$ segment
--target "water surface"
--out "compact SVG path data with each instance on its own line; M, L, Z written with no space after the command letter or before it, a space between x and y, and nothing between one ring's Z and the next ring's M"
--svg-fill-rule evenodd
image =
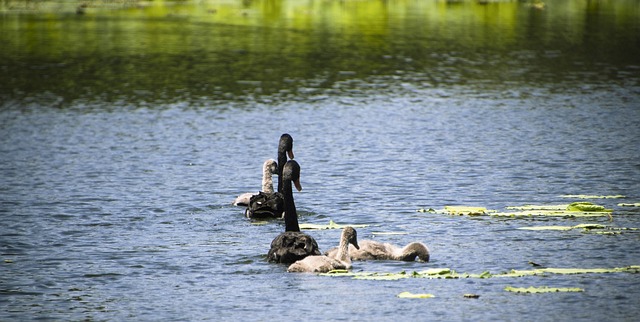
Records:
M404 244L418 239L433 251L430 263L354 262L355 272L407 272L444 267L470 273L531 269L530 261L549 267L586 268L639 265L638 232L609 236L570 231L533 232L516 229L523 226L597 224L640 228L639 209L617 206L640 201L640 65L638 5L633 1L604 2L548 1L542 10L525 2L358 1L350 2L171 2L89 6L79 15L75 4L44 2L6 2L2 4L0 98L0 255L1 320L230 320L234 319L419 320L632 320L638 315L640 284L637 274L620 273L498 279L367 281L286 273L286 267L264 262L270 241L285 227L279 222L251 222L243 217L243 209L229 205L236 195L260 188L261 162L275 156L280 133L292 134L304 190L295 196L301 222L370 224L358 230L360 238ZM510 205L568 203L576 200L559 197L566 194L625 195L624 199L589 199L614 210L612 222L607 218L504 219L419 213L415 210L465 204L501 210ZM584 287L585 292L529 295L504 292L506 286ZM310 231L324 251L338 243L339 230ZM402 291L435 294L433 299L409 300L395 297ZM465 293L480 294L480 299L463 299ZM405 233L398 235L375 235L379 231Z

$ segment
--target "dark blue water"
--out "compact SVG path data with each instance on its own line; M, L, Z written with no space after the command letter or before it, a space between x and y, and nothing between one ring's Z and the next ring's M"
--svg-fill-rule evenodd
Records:
M635 16L615 6L588 6L586 23L576 2L549 1L546 11L536 11L523 3L417 5L392 3L386 15L359 20L356 31L335 12L358 18L369 12L353 4L329 14L302 28L289 15L271 23L254 17L255 4L245 4L250 27L168 16L96 14L90 6L85 16L8 14L0 17L7 42L0 79L0 320L187 320L441 320L632 321L640 314L640 276L630 273L535 276L512 278L377 281L287 273L285 266L265 262L270 241L284 229L282 222L251 222L231 202L238 194L260 189L261 164L276 155L278 138L285 132L293 135L296 160L300 163L303 191L294 194L301 223L369 224L357 230L359 238L400 244L421 240L431 248L431 262L354 262L353 272L407 272L446 267L461 273L496 273L533 268L529 262L559 268L609 268L640 265L639 231L607 236L573 231L525 231L519 227L592 223L640 229L640 208L617 205L640 202L640 66ZM625 195L623 199L588 199L614 210L611 218L505 218L452 216L415 211L452 205L481 206L501 211L524 204L561 204L578 201L561 195ZM583 287L580 293L516 294L503 291L506 286ZM324 251L338 244L340 230L310 231ZM404 291L434 294L431 299L399 299L396 295ZM163 38L170 42L168 54L152 52ZM71 31L87 25L110 37ZM79 25L59 34L56 19ZM178 46L174 36L183 32L194 42ZM31 39L48 39L62 51L47 51L47 42L29 43ZM479 294L479 299L463 298L466 293ZM272 28L255 28L256 21ZM432 16L433 5L443 12Z
M286 273L286 268L263 260L270 242L283 228L282 223L255 224L243 218L243 210L229 205L237 193L259 189L261 161L274 156L279 135L286 131L294 137L294 150L302 168L303 192L294 195L304 223L371 224L359 230L360 238L371 238L374 231L402 232L407 234L374 236L378 240L404 244L414 240L424 241L433 250L430 263L355 262L354 271L398 272L444 267L467 273L495 272L530 268L528 260L550 267L592 268L638 265L638 233L606 236L569 232L529 232L515 228L536 225L571 225L594 222L623 227L640 227L637 211L615 206L621 199L595 200L615 210L613 223L605 219L526 219L468 218L415 212L418 208L465 204L497 209L528 203L564 203L563 194L625 195L624 203L640 200L639 98L624 100L598 92L571 97L560 93L523 99L499 93L477 95L467 90L424 90L413 96L331 97L321 101L272 106L258 105L243 109L217 107L196 110L170 104L153 110L120 108L113 111L60 110L44 108L2 111L2 287L3 319L40 318L58 320L252 319L311 318L371 320L418 317L426 319L510 320L519 315L542 320L573 319L631 319L637 312L639 279L628 273L499 279L364 281ZM516 295L502 291L506 285L583 287L586 292L542 295ZM338 243L339 230L310 231L324 250ZM434 300L408 300L395 298L402 291L435 294ZM480 300L463 299L463 293L481 294Z

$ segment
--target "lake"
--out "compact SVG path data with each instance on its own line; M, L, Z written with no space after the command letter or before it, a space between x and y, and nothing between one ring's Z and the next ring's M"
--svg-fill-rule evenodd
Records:
M291 1L224 1L3 1L0 5L0 166L0 320L327 320L394 321L398 319L463 321L512 320L631 321L640 314L640 207L640 3L633 1ZM430 262L354 261L352 273L392 273L447 269L457 272L460 278L355 279L351 277L286 273L286 266L265 262L271 240L285 229L282 221L253 221L244 217L244 209L230 204L238 194L260 189L262 161L275 157L280 134L292 134L303 190L294 194L300 223L358 225L358 237L402 245L421 240L432 250ZM587 217L567 215L497 216L524 205L553 206L586 201L613 210ZM506 277L501 273L546 268L630 268L624 271ZM306 230L324 251L338 244L340 229ZM580 292L524 294L505 291L507 287L581 288ZM452 215L442 210L447 206L474 206L488 209L482 216ZM522 228L545 226L573 227L586 224L599 229L527 230ZM401 292L433 294L433 298L398 298Z

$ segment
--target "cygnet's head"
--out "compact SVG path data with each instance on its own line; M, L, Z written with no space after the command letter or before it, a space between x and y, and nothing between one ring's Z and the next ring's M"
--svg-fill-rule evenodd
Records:
M426 246L421 243L417 242L415 242L406 246L405 249L404 253L411 257L412 258L411 260L417 256L420 261L424 262L428 262L430 258L430 254L429 250Z
M277 174L278 172L277 162L276 161L272 159L267 159L269 160L266 160L263 166L264 166L264 169L266 169L272 174Z
M356 231L353 227L349 226L344 228L342 234L342 238L345 239L357 249L361 249L360 248L357 241L357 233Z

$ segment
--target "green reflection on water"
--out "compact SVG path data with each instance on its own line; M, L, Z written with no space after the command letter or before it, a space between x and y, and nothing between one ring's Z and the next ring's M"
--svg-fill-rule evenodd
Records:
M551 0L547 1L392 1L370 0L348 1L246 1L4 1L0 3L1 53L0 97L5 101L33 100L60 106L76 101L177 102L212 102L263 98L273 100L297 99L311 95L330 95L361 84L349 85L349 80L359 80L370 85L378 78L377 90L395 82L407 82L419 87L459 85L486 86L557 84L565 82L638 84L640 60L640 3L632 0L620 1Z

